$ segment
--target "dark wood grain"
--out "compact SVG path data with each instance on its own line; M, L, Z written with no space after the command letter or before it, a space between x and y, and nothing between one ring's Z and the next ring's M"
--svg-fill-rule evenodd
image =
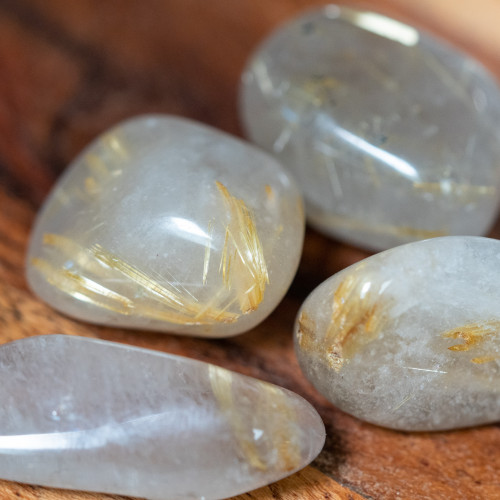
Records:
M320 2L301 0L210 0L149 0L145 3L134 0L0 0L0 343L36 334L61 333L90 336L151 348L204 360L282 385L304 396L316 407L324 419L328 435L325 448L313 465L296 476L238 498L259 499L455 498L500 499L500 428L496 425L445 433L402 433L377 428L340 412L315 392L302 375L294 355L291 334L296 311L309 292L330 275L369 254L328 239L311 230L307 234L303 257L296 279L286 297L269 319L247 334L224 340L205 340L92 326L65 318L35 298L27 288L24 277L24 256L30 228L36 211L59 174L80 149L100 132L123 118L146 112L163 112L187 116L239 135L236 101L239 76L247 57L261 38L281 22L303 8ZM482 60L498 77L500 73L500 34L495 21L500 18L500 3L494 0L431 1L379 0L365 3L447 37ZM0 497L49 500L111 498L101 495L81 494L0 482ZM500 238L500 223L496 224L491 235Z

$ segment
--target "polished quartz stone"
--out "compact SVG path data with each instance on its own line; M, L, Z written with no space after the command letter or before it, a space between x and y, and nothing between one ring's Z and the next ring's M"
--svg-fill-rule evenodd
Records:
M301 196L287 171L271 157L231 136L188 120L160 115L151 115L129 120L104 133L77 157L55 187L37 219L32 235L27 262L29 284L36 294L60 311L82 320L115 326L166 331L210 337L229 336L248 330L264 319L283 297L296 271L303 242L304 218Z
M327 234L369 248L379 250L415 240L438 236L461 234L482 235L490 228L498 205L500 174L500 92L494 80L476 61L439 40L408 26L377 14L330 6L306 13L277 30L266 39L250 60L244 73L241 92L241 114L248 136L260 146L276 155L294 174L303 188L309 222Z
M363 260L328 279L310 294L299 312L295 328L296 351L303 371L320 392L341 409L364 420L380 425L403 430L442 430L477 425L500 420L500 281L498 271L500 264L500 241L486 238L457 236L437 238L401 246Z
M181 357L103 341L59 335L51 335L26 339L2 346L0 352L0 478L21 482L61 488L95 491L142 497L152 500L219 499L242 493L282 478L307 465L321 450L325 437L323 423L314 408L299 396L282 388L205 363Z

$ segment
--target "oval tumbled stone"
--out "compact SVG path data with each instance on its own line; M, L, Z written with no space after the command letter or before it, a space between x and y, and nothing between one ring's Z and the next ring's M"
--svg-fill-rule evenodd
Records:
M494 219L499 199L500 169L500 92L495 81L479 63L443 42L411 27L375 13L358 11L331 5L305 14L274 32L253 55L243 75L241 95L241 114L248 136L260 146L276 155L295 175L304 192L308 217L311 224L325 233L368 248L379 250L419 239L456 234L482 235L487 231Z
M210 337L229 336L248 330L264 319L283 297L296 271L303 242L304 218L301 197L291 177L276 160L239 140L216 130L181 118L152 115L126 121L100 136L76 158L54 188L39 215L32 233L27 263L29 284L36 294L60 311L82 320L115 326L166 331Z
M287 476L304 467L321 451L325 438L325 429L320 417L313 407L299 396L285 389L216 366L182 357L99 340L50 334L21 340L0 347L0 478L52 487L112 493L156 500L210 500L226 498L257 488Z
M500 420L500 281L497 271L500 266L500 241L486 238L454 236L438 238L407 244L368 258L331 277L312 292L301 308L295 326L295 348L302 370L320 392L339 408L361 419L383 426L405 430L443 430L482 424Z

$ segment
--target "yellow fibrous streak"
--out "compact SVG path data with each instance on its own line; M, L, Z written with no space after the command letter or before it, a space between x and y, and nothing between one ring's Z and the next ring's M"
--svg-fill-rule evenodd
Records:
M347 275L334 292L333 299L332 315L326 331L323 337L318 336L317 325L304 311L299 318L299 326L298 337L299 345L304 352L313 351L322 357L334 371L339 372L345 363L349 361L361 347L376 339L384 326L389 308L390 301L382 297L382 287L378 285L362 272L362 265Z
M107 163L98 154L92 153L85 154L84 163L89 171L89 175L85 180L85 192L90 195L94 195L100 193L108 182L122 174L122 170L123 162L129 159L129 154L126 146L122 138L115 133L108 134L101 139L101 146L107 153Z
M225 186L217 181L217 187L224 200L229 216L229 221L226 227L225 238L219 269L222 274L224 285L235 290L241 311L245 314L257 309L263 299L266 286L269 282L269 277L261 243L257 233L254 217L243 201L231 195Z
M256 400L255 407L252 412L242 408L238 403L239 387L234 387L233 373L210 364L209 371L209 377L213 393L217 400L220 409L228 421L242 457L252 467L259 470L265 470L290 471L297 468L301 464L300 448L294 436L297 432L297 415L287 398L286 394L279 388L263 382L257 382ZM280 414L280 419L265 418L266 415L275 415ZM257 438L254 434L256 428L263 434Z
M169 281L157 279L96 244L86 249L72 240L61 235L47 234L44 237L44 244L53 248L73 263L74 269L53 266L47 259L35 258L30 262L45 278L49 283L71 296L123 315L133 314L177 324L211 324L217 322L235 322L239 315L228 312L225 309L215 306L220 298L216 293L210 303L202 304L184 288ZM113 290L112 285L122 283L123 290L119 293ZM106 287L101 283L110 283Z
M223 200L228 215L224 226L225 238L219 266L221 281L220 285L209 301L201 302L172 276L159 276L150 271L146 271L97 244L84 247L72 239L58 234L46 233L43 238L44 254L49 258L33 258L31 263L51 285L78 299L123 315L136 315L151 319L186 325L195 324L231 323L236 321L240 315L256 310L263 299L265 288L269 280L261 243L258 236L253 215L243 201L232 196L224 185L217 181L217 188ZM208 225L209 241L206 246L203 260L202 285L207 285L211 260L211 244L215 221L211 220ZM229 312L229 308L236 303L242 313ZM52 262L63 262L59 266ZM93 168L97 171L99 163Z
M86 153L81 160L81 171L86 173L81 184L75 184L70 187L61 188L55 191L54 196L58 200L58 205L65 206L69 206L76 200L83 201L89 203L101 195L104 195L112 182L123 174L124 169L126 169L127 163L130 158L127 142L119 133L113 132L108 134L101 138L97 147L98 151Z
M483 198L494 197L496 193L496 188L492 186L463 184L449 181L443 182L415 182L413 186L415 190L428 193L443 195L447 195L456 199L463 203L463 204L476 202Z
M500 320L490 320L482 322L469 323L457 328L446 331L441 335L445 338L461 340L464 342L447 347L452 351L473 351L481 346L488 340L500 333ZM498 356L489 354L473 357L470 361L476 364L483 364L498 359Z
M363 231L370 233L387 235L415 239L425 239L449 235L448 230L430 230L422 228L417 228L410 226L405 226L386 224L378 224L372 223L355 218L343 215L325 214L318 213L315 217L315 220L322 224L343 229Z

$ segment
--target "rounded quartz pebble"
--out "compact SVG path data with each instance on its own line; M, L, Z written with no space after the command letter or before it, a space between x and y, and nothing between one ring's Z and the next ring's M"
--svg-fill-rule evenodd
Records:
M301 253L305 223L301 195L287 171L273 158L240 140L206 126L181 118L158 115L149 115L125 121L98 138L74 160L55 187L39 214L32 233L27 262L27 280L36 294L55 308L78 319L106 325L173 332L206 337L232 336L252 328L268 316L285 294L295 274Z
M379 14L330 6L306 13L283 26L266 39L251 58L243 74L241 94L241 116L249 138L264 149L272 153L293 172L303 190L309 222L324 233L367 248L379 250L420 239L459 234L484 235L493 222L498 207L500 180L500 91L495 81L478 62L434 37Z
M94 339L60 335L31 337L0 346L0 444L0 479L59 488L95 491L158 500L213 500L231 497L258 488L292 474L310 463L322 449L325 439L325 428L316 410L300 396L283 388L206 363L179 356Z
M500 265L500 241L481 237L454 236L437 238L404 245L373 256L347 268L325 281L309 295L299 312L295 327L295 347L300 364L306 376L324 396L339 408L359 418L382 426L409 431L427 431L451 429L483 424L500 420L500 282L497 272Z

